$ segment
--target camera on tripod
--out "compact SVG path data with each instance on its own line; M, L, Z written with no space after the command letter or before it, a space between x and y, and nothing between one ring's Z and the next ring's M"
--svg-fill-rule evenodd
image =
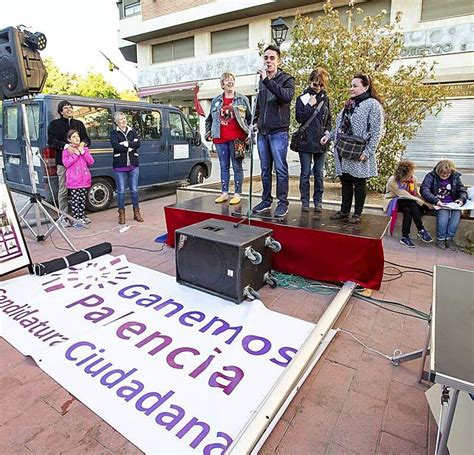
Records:
M42 33L29 31L23 26L18 27L8 27L0 31L0 100L6 99L17 98L28 95L40 93L45 83L47 77L47 73L39 52L44 49L47 43L46 36Z

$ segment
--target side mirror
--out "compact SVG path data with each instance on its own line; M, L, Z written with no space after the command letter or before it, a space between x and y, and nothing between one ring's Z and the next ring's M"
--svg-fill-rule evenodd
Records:
M190 132L187 132L185 137L186 141L190 144L193 144L194 142L194 134Z
M195 137L194 142L196 146L200 146L202 143L202 139L200 133L196 131L195 133Z

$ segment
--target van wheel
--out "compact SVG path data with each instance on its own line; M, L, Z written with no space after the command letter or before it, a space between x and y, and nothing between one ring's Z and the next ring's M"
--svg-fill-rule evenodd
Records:
M196 184L200 184L204 182L206 175L205 169L200 165L196 165L191 171L190 175L189 180L192 185Z
M88 211L96 212L108 208L112 201L114 189L111 181L105 178L93 178L92 184L87 193L86 200L86 207Z

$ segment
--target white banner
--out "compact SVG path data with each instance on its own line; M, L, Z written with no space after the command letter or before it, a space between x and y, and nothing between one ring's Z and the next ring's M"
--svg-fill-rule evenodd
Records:
M4 328L3 336L22 352L32 354L39 366L80 400L146 453L189 453L220 454L226 450L269 392L315 325L267 310L260 301L244 302L239 305L178 284L172 277L130 263L123 257L105 256L97 260L44 277L27 276L0 283L0 319Z

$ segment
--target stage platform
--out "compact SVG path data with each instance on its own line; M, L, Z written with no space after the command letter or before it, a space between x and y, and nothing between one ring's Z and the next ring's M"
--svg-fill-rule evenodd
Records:
M282 251L273 255L273 268L278 271L320 281L335 282L353 281L367 288L376 290L380 288L383 273L384 259L382 239L389 223L389 217L367 214L360 225L352 225L342 221L335 221L328 219L335 211L325 209L319 218L314 218L314 212L305 213L301 212L301 204L290 204L288 213L282 221L252 217L249 224L272 229L274 233L273 237L282 244ZM168 234L167 245L174 246L175 230L210 218L215 218L239 223L247 213L249 201L243 200L239 205L215 204L215 195L209 195L164 207ZM259 198L252 202L257 203ZM248 220L242 221L248 224Z

